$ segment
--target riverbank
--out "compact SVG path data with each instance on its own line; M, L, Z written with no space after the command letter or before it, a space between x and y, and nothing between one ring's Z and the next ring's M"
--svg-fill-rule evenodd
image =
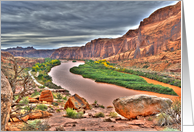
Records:
M154 92L162 94L173 95L177 95L174 91L173 89L159 85L155 85L150 83L148 83L141 77L135 75L123 73L120 72L115 70L115 69L113 66L106 64L109 63L104 60L105 61L95 61L89 60L91 61L87 61L85 64L78 67L74 67L69 70L73 73L82 75L85 78L89 78L93 79L97 82L102 82L109 83L125 87L126 88L137 90L147 91Z

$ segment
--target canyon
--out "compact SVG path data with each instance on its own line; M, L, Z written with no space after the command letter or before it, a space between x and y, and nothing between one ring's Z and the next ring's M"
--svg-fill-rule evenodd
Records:
M181 67L181 1L174 5L161 8L152 13L149 17L144 19L140 23L138 29L130 30L125 34L121 37L112 39L108 38L100 38L92 40L84 46L80 47L64 47L54 50L37 50L32 47L22 48L23 47L11 48L4 50L10 53L15 56L30 57L42 57L44 58L49 57L55 59L76 59L78 60L91 59L95 60L100 59L106 59L106 60L117 64L120 66L128 68L129 67L145 68L149 70L155 71L159 71L178 73L180 79Z
M67 59L106 59L110 61L117 61L129 59L133 59L150 56L159 54L163 52L181 50L181 2L179 2L175 5L165 7L157 10L153 13L147 18L140 22L139 28L134 30L130 30L125 34L121 37L113 39L103 38L99 38L87 43L85 46L79 47L66 47L60 48L56 50L52 53L51 58L55 58L60 59L64 58Z

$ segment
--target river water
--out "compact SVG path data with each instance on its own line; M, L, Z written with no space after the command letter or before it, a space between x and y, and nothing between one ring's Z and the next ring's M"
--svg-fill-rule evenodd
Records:
M53 67L49 73L50 76L52 77L53 83L59 85L65 89L69 90L72 95L76 93L82 97L84 97L89 103L93 103L96 100L99 104L103 104L105 106L112 105L113 100L119 97L134 95L141 94L146 94L155 95L163 97L173 97L175 96L164 95L151 92L147 92L136 90L129 89L111 84L102 83L98 83L91 79L84 78L80 75L74 74L69 71L71 67L82 65L80 64L84 64L84 61L76 61L78 62L67 61L69 62L61 63L61 65Z
M85 63L81 61L73 62L69 61L65 63L61 63L61 65L53 67L49 73L49 74L52 78L54 83L61 86L66 89L70 91L70 94L74 94L76 93L82 97L84 97L89 103L93 103L95 100L100 104L102 104L106 106L111 105L112 105L113 100L119 97L120 97L139 94L140 92L134 90L130 90L122 87L110 84L102 83L96 83L94 80L90 79L84 78L80 75L74 74L69 71L71 67L78 66L81 64L83 64Z

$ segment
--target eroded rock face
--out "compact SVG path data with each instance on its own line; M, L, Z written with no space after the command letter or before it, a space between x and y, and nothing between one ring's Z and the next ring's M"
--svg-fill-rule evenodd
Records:
M49 90L44 90L43 92L42 90L40 97L39 96L39 101L42 101L53 102L53 96L51 91Z
M81 59L99 59L106 58L110 61L119 61L125 59L131 59L140 58L145 56L149 56L156 55L162 52L167 51L172 51L176 50L181 49L181 2L179 2L175 5L159 9L153 13L147 18L143 20L140 24L139 28L135 30L129 30L126 34L119 38L113 39L103 38L96 39L89 42L84 46L80 47L69 47L71 48L65 47L61 48L54 51L51 56L52 58Z
M36 119L45 118L51 116L52 116L52 114L46 111L38 110L35 111L29 114L29 119Z
M3 130L4 132L5 128L5 127L9 119L10 115L11 106L13 95L13 93L10 85L7 79L3 73L1 71L1 130Z
M64 107L64 109L69 108L67 107L72 108L77 110L80 109L84 109L89 110L90 108L90 107L87 101L83 98L76 94L75 94L69 98Z
M164 98L153 96L141 94L140 95L136 95L132 96L122 97L114 100L113 102L114 108L115 106L115 111L121 115L129 119L134 118L135 118L138 116L146 116L159 113L161 111L167 109L171 106L172 102L170 99L166 98Z

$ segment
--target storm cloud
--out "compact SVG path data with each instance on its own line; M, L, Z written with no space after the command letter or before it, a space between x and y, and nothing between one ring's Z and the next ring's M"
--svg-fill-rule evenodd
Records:
M33 46L38 49L46 49L75 46L82 46L93 39L102 38L114 38L119 37L126 33L130 29L134 29L138 27L140 22L145 18L147 18L151 13L159 8L178 3L175 1L1 1L1 48L4 49L10 47L23 46L21 47Z

